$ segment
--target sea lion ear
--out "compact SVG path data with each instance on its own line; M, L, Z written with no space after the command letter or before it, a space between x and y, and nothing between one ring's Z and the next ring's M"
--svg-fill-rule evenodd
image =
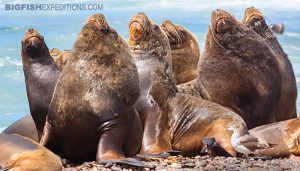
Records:
M168 98L169 90L168 86L167 85L162 83L158 81L157 81L153 83L153 84L149 90L148 95L147 95L149 100L153 100L152 101L151 103L155 104L156 102L160 107L164 107L167 103L166 102Z

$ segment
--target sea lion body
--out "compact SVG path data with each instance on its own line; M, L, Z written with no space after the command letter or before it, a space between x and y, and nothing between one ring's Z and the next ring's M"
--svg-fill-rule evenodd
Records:
M170 44L172 57L172 67L175 77L177 85L178 84L182 84L188 82L197 78L197 66L200 56L200 52L198 43L196 38L190 31L183 27L182 26L173 24L171 21L167 20L167 21L162 22L161 27L168 37L168 39Z
M244 18L243 23L256 32L261 35L261 36L271 48L275 54L274 60L276 60L279 71L280 72L282 89L280 99L278 103L273 110L273 114L275 115L276 121L280 121L298 117L297 116L296 112L297 89L296 80L292 65L287 55L283 50L280 45L276 37L269 28L266 22L262 13L257 9L253 7L246 9Z
M30 138L32 140L36 142L40 142L39 141L37 130L31 115L29 114L27 115L13 123L5 129L2 133L9 134L16 134L20 135L24 137Z
M25 79L26 87L27 94L29 103L30 111L38 132L39 138L40 138L43 131L44 126L48 109L53 93L55 86L60 74L59 68L55 65L53 60L46 45L43 37L37 31L33 29L29 29L26 33L22 41L22 61Z
M62 164L60 158L42 146L31 140L18 135L12 135L0 133L0 168L12 170L33 171L62 171Z
M231 109L240 114L247 124L248 128L252 128L264 124L275 122L275 117L272 113L273 108L278 104L281 92L281 80L279 71L277 67L276 61L274 61L275 55L270 48L261 37L251 29L245 26L228 13L221 10L216 10L213 14L206 38L205 46L198 65L198 83L201 93L205 99L215 102Z
M62 51L58 50L60 49L54 48L50 50L50 54L52 57L55 63L59 68L61 70L63 69L66 64L68 57L69 59L70 51L66 50Z
M126 42L120 37L116 31L107 24L105 17L101 14L96 14L91 16L83 28L74 44L70 58L63 70L55 90L49 110L47 121L44 134L41 140L41 144L53 151L72 161L77 162L97 159L98 162L127 160L124 157L135 155L138 151L140 147L142 136L142 126L139 118L133 107L132 107L139 95L139 80L136 67L133 62L129 48Z
M139 13L132 18L129 25L130 37L129 42L137 67L141 84L140 85L141 94L135 105L144 127L143 141L141 149L139 153L146 156L150 154L155 155L165 152L169 152L173 150L180 150L185 156L190 156L201 153L201 150L204 146L202 139L207 136L210 137L215 137L218 144L227 151L230 155L235 156L236 154L231 144L231 138L232 132L229 128L234 127L242 133L246 132L247 128L245 123L240 116L229 110L217 104L198 98L190 96L177 92L176 86L172 78L171 65L172 59L170 54L171 50L166 36L162 29L153 22L150 21L144 13Z

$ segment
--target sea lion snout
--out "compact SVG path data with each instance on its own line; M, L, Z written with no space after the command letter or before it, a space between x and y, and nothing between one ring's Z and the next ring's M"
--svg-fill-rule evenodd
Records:
M251 25L251 24L254 20L255 22L258 21L262 22L264 19L263 15L257 8L253 7L250 7L246 9L244 14L243 23L244 23L248 26Z
M90 25L89 24L96 26L98 29L103 31L104 30L108 31L109 30L109 26L106 20L104 15L102 14L95 14L93 15L87 20L86 25Z
M28 30L25 34L23 39L21 43L22 43L22 48L23 52L26 52L33 55L36 54L37 54L43 50L44 48L43 49L44 40L43 36L40 35L37 30L33 29L28 29Z
M229 31L233 30L234 26L236 22L235 18L227 12L223 10L217 9L213 11L211 15L211 26L215 33L220 34L218 33L224 34Z
M184 41L182 39L186 36L184 36L177 31L181 28L179 27L178 27L169 20L167 20L165 21L161 24L161 28L163 29L167 36L171 45L176 44L180 44ZM182 31L181 33L183 33Z
M129 39L129 43L133 45L136 44L139 40L143 40L145 36L149 34L150 30L150 28L151 24L149 19L148 18L144 13L141 12L132 17L132 18L129 24L129 35L130 35Z

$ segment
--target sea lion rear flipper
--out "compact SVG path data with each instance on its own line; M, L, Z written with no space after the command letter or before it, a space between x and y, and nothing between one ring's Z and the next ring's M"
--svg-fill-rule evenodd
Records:
M118 164L122 164L134 166L139 167L145 167L145 165L140 161L134 158L124 158L126 159L114 160L102 160L97 163L101 164L114 163Z
M234 157L232 155L217 143L214 137L210 138L212 137L205 137L202 139L202 143L206 146L204 146L200 153L205 153L215 156Z

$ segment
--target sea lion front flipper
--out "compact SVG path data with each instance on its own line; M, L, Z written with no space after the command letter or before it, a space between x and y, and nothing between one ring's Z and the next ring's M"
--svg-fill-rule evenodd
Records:
M181 153L181 151L171 150L173 151L169 151L155 154L137 154L137 158L138 157L144 160L151 160L151 158L161 158L165 159L171 156L173 156L180 155Z
M215 156L234 157L232 155L217 143L214 137L213 138L209 137L205 137L202 139L202 143L206 146L204 146L200 153L205 153Z
M40 144L45 147L49 149L51 149L51 151L57 154L59 154L60 150L59 147L60 147L58 142L58 138L54 133L52 129L52 127L51 123L49 123L48 117L47 115L42 136L40 140Z
M126 159L114 160L102 160L97 163L102 164L112 163L121 164L133 166L140 167L145 167L145 165L140 161L134 158L124 158Z

